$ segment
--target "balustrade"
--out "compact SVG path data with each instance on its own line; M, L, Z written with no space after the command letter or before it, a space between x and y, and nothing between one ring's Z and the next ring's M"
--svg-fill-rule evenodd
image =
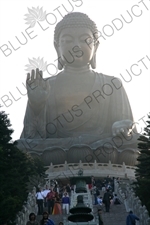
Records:
M133 189L130 184L126 184L126 187L124 191L122 189L120 184L119 184L116 179L114 182L115 192L118 196L121 201L125 204L126 211L129 212L131 209L140 219L140 221L137 221L136 225L150 225L150 219L149 214L144 204L143 207L141 201L138 196L136 196Z
M26 225L26 224L29 219L29 214L32 212L36 214L37 214L37 210L38 210L36 202L36 189L34 186L32 193L29 193L27 198L27 202L23 205L22 210L19 212L18 213L16 217L16 225Z

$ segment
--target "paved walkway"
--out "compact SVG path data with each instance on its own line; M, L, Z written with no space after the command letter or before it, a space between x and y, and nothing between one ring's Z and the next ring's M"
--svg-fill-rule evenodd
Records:
M105 209L104 205L103 207L102 216L103 217L104 225L126 225L126 217L128 214L125 209L125 208L124 204L120 204L122 205L111 205L109 214L108 211L106 214ZM94 207L94 212L98 211L97 210L97 207Z

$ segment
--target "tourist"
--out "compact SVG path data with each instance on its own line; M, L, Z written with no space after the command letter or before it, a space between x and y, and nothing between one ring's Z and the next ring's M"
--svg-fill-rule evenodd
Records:
M54 202L54 206L52 214L55 215L62 214L61 202L58 192L56 192L55 195Z
M98 217L99 225L104 225L102 217L102 209L98 209Z
M29 216L29 221L25 224L28 225L39 225L38 220L37 222L35 213L30 213Z
M98 205L102 206L103 205L103 201L101 196L98 196L97 199Z
M71 189L69 184L67 184L66 189L67 192L70 197L71 195Z
M51 214L52 214L54 205L55 191L54 193L53 189L51 185L50 191L47 195L46 197L48 205L48 213Z
M63 225L63 222L61 220L58 225Z
M63 191L63 196L62 194L63 198L65 195L66 193L68 197L69 195L67 191L66 186L64 186Z
M48 211L47 213L46 210L43 214L43 217L41 221L40 220L40 225L54 225L53 219L52 221L49 217Z
M140 220L136 215L135 216L131 210L130 210L128 215L126 219L126 225L135 225L136 224L136 220L139 221Z
M110 182L108 182L106 189L110 189L108 190L112 191L112 187Z
M47 207L48 206L46 197L47 195L50 191L47 185L46 186L45 190L43 190L44 200L44 207Z
M59 194L59 189L58 184L55 184L53 188L53 190L56 194L57 191Z
M67 197L67 193L64 193L64 196L62 198L62 205L64 215L65 213L68 214L69 214L69 213L70 199L68 195Z
M118 205L116 204L121 204L121 203L116 193L113 198L113 204Z
M105 192L106 190L105 180L104 182L103 180L102 185L102 192Z
M103 202L105 205L106 212L109 212L110 207L110 203L112 202L110 202L112 198L112 196L109 191L109 189L107 189L107 190L103 197Z
M92 190L92 191L94 198L94 205L97 205L98 204L97 199L96 186L94 186Z
M92 194L92 183L89 183L88 186L88 188L91 194Z
M42 215L43 213L43 208L44 194L41 190L41 188L38 188L36 195L36 197L38 208L38 215Z
M94 176L92 176L91 179L92 187L96 186L96 182Z

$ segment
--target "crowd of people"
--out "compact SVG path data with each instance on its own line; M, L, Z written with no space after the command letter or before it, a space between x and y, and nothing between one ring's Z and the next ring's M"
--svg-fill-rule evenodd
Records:
M70 184L68 184L65 186L59 186L56 180L53 180L50 186L50 189L47 184L45 188L45 189L38 188L36 194L36 202L38 207L38 211L37 215L41 215L43 217L42 218L39 223L36 219L36 217L35 213L30 213L29 218L29 220L26 225L53 225L55 224L53 220L51 218L50 220L50 215L67 214L69 214L71 190L73 190L73 185L71 188ZM63 225L63 223L61 220L58 225Z
M63 186L59 186L56 180L54 180L52 184L51 184L49 189L47 185L46 186L44 190L40 189L37 190L36 197L38 208L38 215L42 215L42 218L39 224L37 220L36 221L36 216L33 212L29 216L29 220L26 225L55 225L54 221L49 218L50 215L61 215L59 214L67 215L69 214L70 204L71 191L74 191L74 186L72 186L68 183L67 185ZM98 206L98 210L97 212L99 223L99 225L104 225L103 219L102 216L104 210L104 208L106 213L110 211L110 206L113 205L117 205L121 204L121 202L117 195L117 194L114 193L114 179L109 176L102 180L103 179L95 179L93 175L91 178L91 183L87 185L91 193L91 196L93 200L93 205ZM126 225L133 225L135 220L139 220L139 218L130 211L130 212L126 219ZM59 225L63 225L63 221L62 223L60 220ZM117 178L117 179L119 183L119 178Z
M89 186L89 190L90 188L92 195L93 193L94 201L93 205L98 205L98 215L99 225L104 225L103 219L102 216L103 206L105 207L105 211L106 213L109 212L110 208L110 205L120 205L121 203L121 202L116 193L114 193L114 177L112 178L108 176L105 179L101 180L95 180L94 176L92 176L92 181L90 185ZM136 224L136 220L139 221L140 219L135 215L134 215L132 210L130 210L129 213L126 218L126 225L134 225ZM118 184L120 181L120 180L118 177L117 180ZM101 193L102 195L102 196L100 195Z
M42 215L43 213L44 208L47 208L48 213L53 215L62 214L69 214L70 201L71 191L73 187L70 186L70 184L66 184L68 185L62 187L57 185L59 184L55 180L55 184L51 185L49 189L47 185L44 191L39 188L36 194L37 203L38 207L38 215Z

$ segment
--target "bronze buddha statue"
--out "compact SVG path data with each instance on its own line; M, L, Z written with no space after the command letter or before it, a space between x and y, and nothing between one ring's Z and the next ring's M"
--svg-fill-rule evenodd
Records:
M79 159L86 163L88 154L93 156L92 161L95 159L100 162L107 162L110 160L115 163L122 163L123 161L127 164L134 165L136 161L137 153L137 139L138 135L134 126L132 113L128 98L120 80L115 77L102 74L95 71L96 65L96 53L99 45L98 36L98 31L95 23L85 14L77 12L73 12L66 15L56 26L54 36L54 45L58 55L58 69L62 71L55 76L44 79L42 72L37 69L36 71L32 70L27 76L28 102L24 122L24 127L18 144L18 148L26 150L33 155L40 155L48 166L51 160L55 164L62 163L66 160L69 162L79 162ZM101 151L101 157L97 158L96 157L98 151Z

